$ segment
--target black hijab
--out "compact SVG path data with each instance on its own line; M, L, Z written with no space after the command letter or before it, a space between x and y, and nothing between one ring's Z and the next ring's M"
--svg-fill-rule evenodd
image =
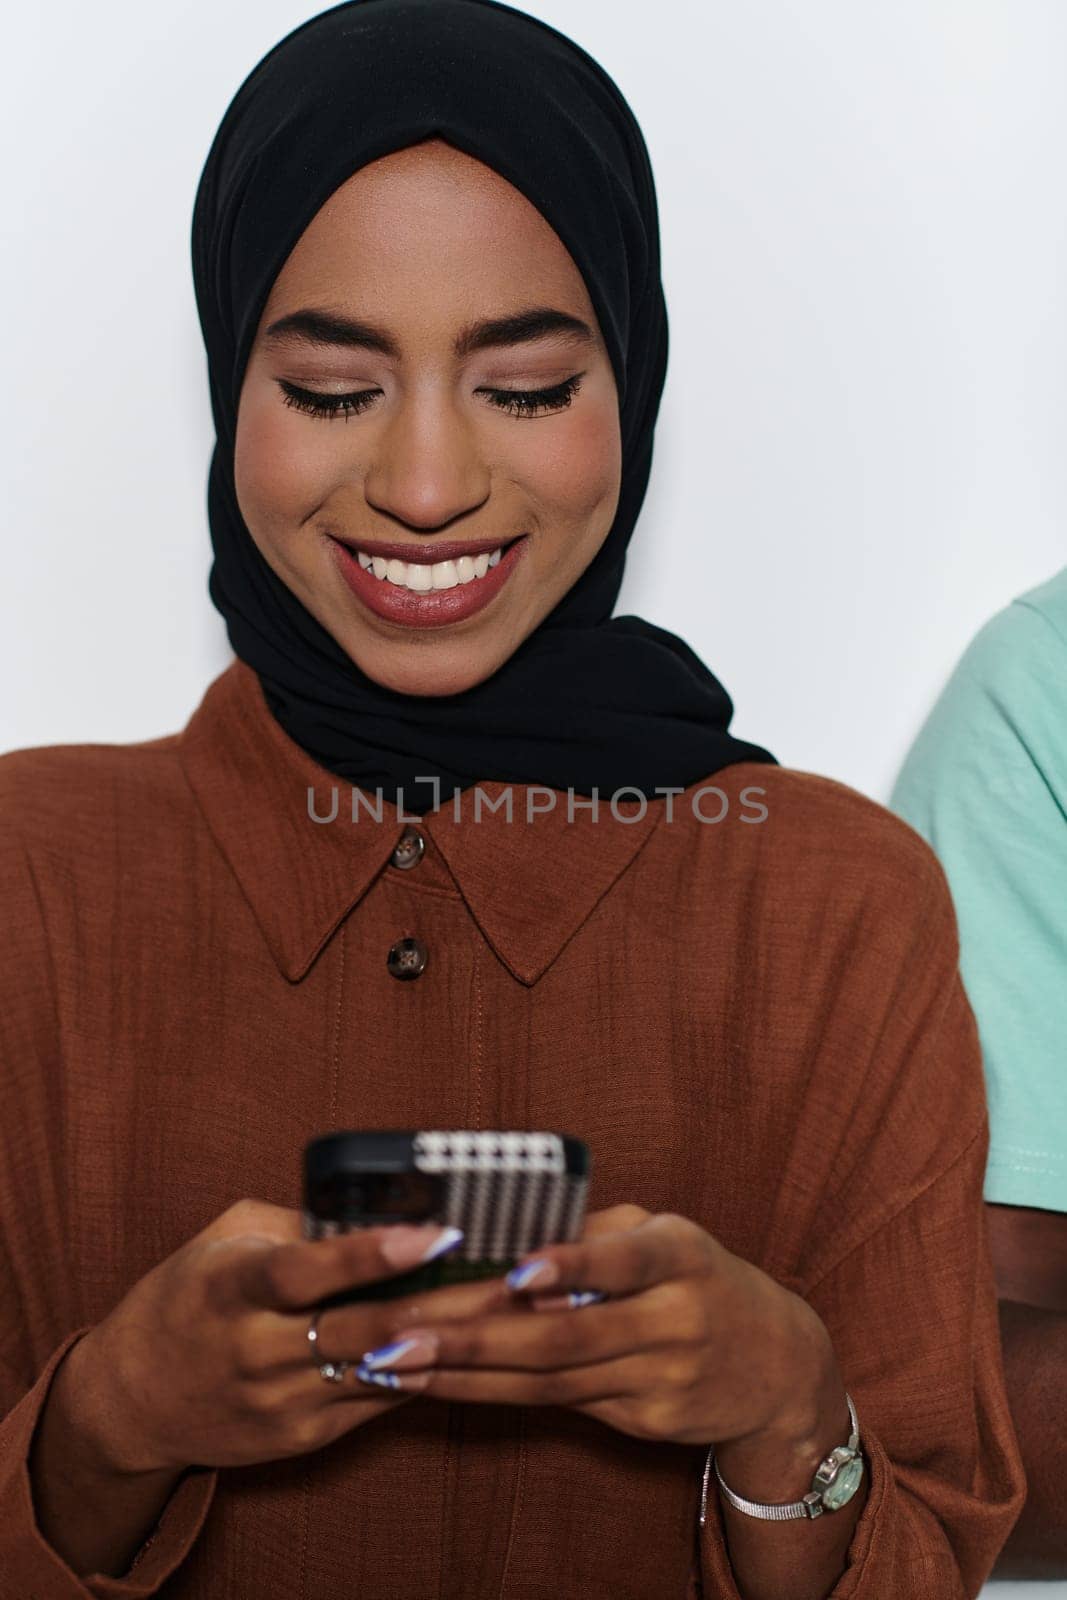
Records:
M416 778L439 775L441 799L482 780L539 785L607 798L624 787L651 797L659 787L686 786L735 762L776 758L728 732L733 706L724 688L683 640L635 616L612 617L629 541L645 495L668 348L654 182L642 133L616 85L588 54L549 25L496 0L349 0L298 26L264 57L242 84L223 117L201 175L192 218L193 271L217 436L209 474L208 505L214 559L208 587L236 655L256 672L271 711L287 734L326 769L355 784L424 814L436 802L433 786ZM612 360L620 407L623 481L615 521L592 563L528 638L489 678L462 693L412 697L381 686L364 674L265 562L242 520L234 488L235 417L246 364L269 291L294 245L329 196L363 165L434 135L494 168L540 211L565 245L584 279Z

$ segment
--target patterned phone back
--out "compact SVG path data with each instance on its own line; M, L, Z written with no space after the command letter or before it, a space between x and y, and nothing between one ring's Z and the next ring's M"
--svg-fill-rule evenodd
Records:
M446 1195L443 1221L465 1231L464 1247L455 1253L467 1259L500 1260L521 1255L549 1239L574 1240L580 1231L589 1175L567 1174L562 1138L553 1133L480 1131L470 1132L425 1131L415 1137L414 1160L420 1170L446 1175Z
M417 1170L444 1177L444 1200L434 1220L463 1229L464 1242L453 1254L454 1260L495 1261L516 1258L550 1240L572 1241L580 1235L589 1180L588 1172L568 1172L563 1139L550 1132L449 1130L427 1130L414 1133L411 1158ZM305 1237L324 1237L344 1231L344 1224L304 1215Z

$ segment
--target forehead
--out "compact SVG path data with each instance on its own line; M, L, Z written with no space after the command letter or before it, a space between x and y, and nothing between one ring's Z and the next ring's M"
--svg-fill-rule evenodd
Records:
M384 156L357 171L328 198L300 237L275 280L265 315L272 317L295 301L357 302L365 310L371 298L382 308L420 305L428 311L464 316L486 308L486 303L549 302L595 322L585 283L567 248L540 211L493 168L438 138Z

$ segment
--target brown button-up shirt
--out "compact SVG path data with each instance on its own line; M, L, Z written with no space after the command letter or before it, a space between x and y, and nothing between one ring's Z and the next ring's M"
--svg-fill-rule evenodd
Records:
M570 1408L456 1405L418 1396L315 1453L238 1469L190 1468L126 1576L76 1578L35 1525L27 1461L33 1430L59 1361L141 1276L243 1195L299 1207L301 1150L312 1135L342 1127L548 1128L583 1137L592 1155L591 1208L627 1201L685 1215L812 1304L828 1327L858 1417L871 1488L834 1599L951 1600L977 1594L1021 1509L1025 1483L1006 1400L981 1193L989 1134L977 1029L958 974L955 917L936 857L908 825L846 786L813 774L743 763L671 797L568 810L566 795L526 788L475 820L476 790L416 820L386 804L380 822L282 732L249 669L237 661L213 683L183 732L135 745L45 747L0 757L0 1585L2 1600L167 1596L175 1600L558 1600L738 1599L713 1474L703 1528L698 1515L706 1448L637 1440ZM410 939L426 957L414 978L397 982L388 953ZM412 825L424 843L412 866L392 854Z

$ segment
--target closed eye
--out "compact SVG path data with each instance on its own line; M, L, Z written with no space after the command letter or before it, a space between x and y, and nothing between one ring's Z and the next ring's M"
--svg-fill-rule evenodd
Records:
M486 388L476 391L486 395L493 406L512 415L527 417L565 409L578 391L583 373L579 373L550 388L535 390L513 390ZM342 415L346 418L364 412L381 392L375 389L339 395L333 395L305 389L284 380L278 380L285 405L315 417L333 418Z

